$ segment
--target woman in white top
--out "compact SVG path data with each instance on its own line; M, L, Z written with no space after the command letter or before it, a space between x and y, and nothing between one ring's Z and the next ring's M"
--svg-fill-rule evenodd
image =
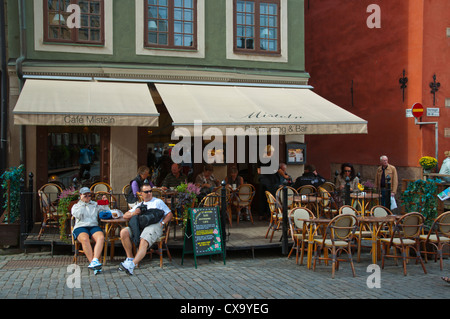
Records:
M79 241L81 244L85 254L90 263L88 267L93 270L101 270L102 264L98 261L102 253L104 242L104 235L102 229L99 227L98 222L99 207L95 201L91 201L91 192L89 188L85 187L80 189L80 200L72 208L71 213L75 218L75 225L73 231L74 239ZM96 242L93 250L92 249L90 241L91 238Z

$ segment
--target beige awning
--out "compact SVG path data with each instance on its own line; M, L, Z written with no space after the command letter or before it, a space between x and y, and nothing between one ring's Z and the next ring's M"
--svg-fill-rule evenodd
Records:
M159 114L153 101L147 84L136 83L103 82L81 81L64 81L28 79L21 92L17 103L13 111L15 125L23 125L92 126L158 126Z
M254 128L258 132L265 128L269 133L272 128L279 128L282 135L300 134L367 134L367 121L366 121L325 99L308 89L261 87L249 87L169 84L157 84L156 87L173 120L173 126L188 129L190 134L194 134L194 123L201 121L203 130L212 127L218 128L226 135L227 128L232 129L243 128L241 129Z

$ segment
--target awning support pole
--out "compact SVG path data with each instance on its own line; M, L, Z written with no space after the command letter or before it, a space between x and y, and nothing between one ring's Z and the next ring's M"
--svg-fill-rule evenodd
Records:
M435 157L439 164L438 153L438 122L418 122L417 118L415 118L415 124L418 125L435 125ZM438 163L437 166L438 168Z

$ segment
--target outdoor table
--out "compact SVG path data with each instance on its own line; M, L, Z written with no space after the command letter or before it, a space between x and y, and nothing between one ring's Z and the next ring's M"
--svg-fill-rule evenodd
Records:
M380 196L378 193L352 193L351 192L350 197L352 200L351 206L352 204L353 208L356 201L357 202L361 208L361 214L364 215L368 209L369 205L372 203L378 204Z
M357 218L360 224L360 229L365 225L370 225L369 227L372 233L371 239L372 243L372 251L371 249L372 257L372 263L376 265L378 258L378 245L380 232L385 224L388 224L390 228L394 222L402 216L391 215L381 217L369 216L358 216Z
M119 218L113 219L115 218L111 219L101 219L100 221L105 224L105 239L103 257L103 264L106 264L107 250L109 241L111 244L110 260L114 260L114 242L117 240L121 240L119 236L115 235L115 233L117 229L127 225L128 220L123 218Z
M309 226L308 242L307 261L307 268L311 270L312 258L312 254L314 242L314 234L317 233L313 230L315 225L319 226L316 228L319 228L321 224L322 225L328 224L331 220L332 219L318 218L312 218L310 219L297 219L304 222L304 227L303 231L305 231L307 226L308 228ZM305 225L308 224L308 226Z
M319 210L319 202L323 200L323 198L314 194L315 195L305 194L304 195L294 196L293 200L296 207L302 206L304 203L306 208L309 204L314 204L315 209L315 213L318 214Z

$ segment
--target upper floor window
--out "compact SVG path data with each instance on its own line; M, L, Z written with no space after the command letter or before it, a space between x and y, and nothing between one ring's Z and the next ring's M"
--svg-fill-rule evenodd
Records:
M105 40L104 20L104 0L48 0L44 2L44 42L85 44L104 45ZM80 9L80 13L79 17L80 23L80 28L69 28L67 24L67 20L72 14L72 12L67 12L68 7L72 4L78 5Z
M268 53L277 54L281 53L280 46L280 0L234 0L234 50L237 52L259 53L266 54Z
M145 16L144 27L145 47L160 48L196 49L197 49L197 0L144 0L144 7Z

